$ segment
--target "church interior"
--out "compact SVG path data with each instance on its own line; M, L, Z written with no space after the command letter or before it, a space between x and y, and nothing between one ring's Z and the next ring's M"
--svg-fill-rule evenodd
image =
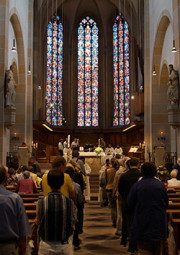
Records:
M8 0L1 0L0 5L0 49L1 53L0 64L0 91L0 163L5 166L12 167L16 170L23 164L22 156L28 160L31 156L37 161L43 171L49 170L54 159L61 154L60 141L67 141L65 158L68 163L72 157L70 150L71 144L75 140L81 156L85 157L85 162L89 164L92 169L90 179L92 189L90 198L94 209L98 206L95 201L99 198L99 172L110 152L106 156L105 147L115 149L118 145L122 150L124 156L138 158L140 163L149 162L154 163L160 172L165 169L170 172L180 156L180 104L179 81L180 59L180 2L175 0ZM87 243L85 248L76 254L92 254ZM98 147L103 147L103 155L93 151ZM120 253L115 249L112 254L127 254L124 248ZM88 221L84 224L88 232L90 227ZM93 215L88 203L86 211ZM111 251L103 248L101 255ZM163 181L167 181L166 176L161 176ZM108 227L104 232L109 236ZM179 242L177 234L174 241ZM175 227L179 228L179 221ZM106 146L101 146L103 141Z

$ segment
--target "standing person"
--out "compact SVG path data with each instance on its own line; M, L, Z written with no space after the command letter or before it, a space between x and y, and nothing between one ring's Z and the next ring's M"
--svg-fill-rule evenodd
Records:
M63 156L63 139L60 139L58 145L58 149L61 156Z
M61 188L61 193L67 197L74 198L75 194L74 191L74 187L72 183L72 181L68 174L64 173L64 172L66 169L66 161L63 156L58 156L53 160L52 165L52 169L54 169L58 168L59 170L59 171L63 172L64 176L64 183ZM47 177L47 173L45 173L42 178L42 187L44 196L47 196L48 193L52 191L50 186L48 184Z
M68 147L68 138L66 137L64 142L63 143L63 149Z
M115 151L116 156L117 154L122 155L123 153L122 146L121 148L119 144L118 144L114 151Z
M125 246L126 246L128 235L129 237L129 230L131 219L131 213L129 210L127 203L127 198L130 191L130 190L135 182L137 182L141 175L140 171L138 170L139 162L137 158L131 158L128 162L130 169L120 177L118 187L119 194L121 195L122 199L122 235L121 244ZM129 246L128 251L133 253L134 252L137 250L137 245L132 241L134 240L129 239Z
M72 247L72 243L69 238L73 232L73 201L62 194L60 190L64 182L64 173L57 168L53 168L55 169L49 171L47 178L48 184L51 188L51 192L44 198L38 201L38 205L37 222L39 226L39 235L41 239L39 247L39 255L53 254L66 255L73 255Z
M104 149L102 150L105 150L106 144L103 138L101 138L100 141L100 147Z
M102 166L99 172L99 182L100 186L99 191L99 196L98 201L100 202L101 206L101 207L109 205L108 204L108 199L106 190L107 178L106 180L107 174L106 175L107 171L107 170L110 166L110 164L109 159L106 159L106 161L105 165Z
M39 164L37 160L33 157L32 156L29 160L28 165L33 167L34 169L34 171L32 171L40 177L41 177L41 169Z
M73 177L75 173L75 171L73 167L71 166L67 166L66 171L66 172L71 178L74 186L75 192L75 197L74 201L77 208L77 221L75 225L75 228L73 236L73 240L74 250L76 250L80 249L80 244L81 242L79 236L80 227L81 217L81 212L83 205L83 196L82 194L80 185L78 183L74 182Z
M80 159L79 158L79 151L75 150L73 150L72 153L72 160L76 162L80 167L80 169L81 173L85 176L86 175L85 171L85 167L82 160Z
M120 194L119 196L118 188L119 180L122 174L126 172L128 169L127 165L126 164L126 159L120 159L122 160L118 160L119 164L119 168L116 172L114 179L113 186L113 196L116 200L117 214L117 224L116 233L114 234L121 236L122 232L122 200Z
M32 232L29 225L28 220L22 200L18 194L11 192L6 190L4 186L6 185L7 179L6 169L2 166L0 166L0 217L1 221L0 228L0 255L18 255L20 249L21 255L25 255L26 245L26 236Z
M135 240L138 244L139 251L141 255L161 255L161 244L162 240L166 240L168 233L167 217L166 213L166 209L168 205L168 197L167 192L165 187L158 179L154 178L156 172L156 168L154 164L148 162L143 164L141 168L141 172L143 177L140 181L136 182L129 193L127 201L128 204L133 213L133 215L130 234L131 238Z
M72 150L79 147L77 139L78 138L74 138L73 142L71 144L71 148Z
M106 178L107 182L106 186L106 190L109 204L111 208L111 216L113 227L116 227L117 215L116 200L114 196L113 195L113 187L114 179L116 172L119 168L119 164L117 160L113 158L112 157L110 167L111 168L107 169Z

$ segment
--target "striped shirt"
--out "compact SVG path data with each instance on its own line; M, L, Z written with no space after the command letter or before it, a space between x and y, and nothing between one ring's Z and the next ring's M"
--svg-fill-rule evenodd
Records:
M59 241L63 243L66 242L73 231L73 227L72 208L73 204L72 200L64 196L62 193L55 191L56 192L51 192L44 198L39 200L38 203L38 215L40 223L39 230L39 234L43 241Z

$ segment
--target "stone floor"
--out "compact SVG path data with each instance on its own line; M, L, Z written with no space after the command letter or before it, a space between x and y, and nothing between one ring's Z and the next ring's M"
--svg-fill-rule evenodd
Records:
M127 252L127 248L120 246L120 239L115 234L116 229L112 227L112 225L110 215L110 209L106 207L100 207L99 203L95 201L91 201L85 204L84 217L84 225L83 234L79 235L82 240L81 249L77 251L73 251L75 255L115 255L128 254Z

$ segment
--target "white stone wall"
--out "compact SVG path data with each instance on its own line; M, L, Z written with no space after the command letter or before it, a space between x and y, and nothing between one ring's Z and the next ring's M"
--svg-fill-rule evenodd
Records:
M5 70L9 69L10 65L15 62L17 66L18 82L16 90L16 122L14 126L8 127L4 126L4 132L0 136L4 141L5 147L4 145L3 153L0 152L0 163L5 164L7 152L14 152L15 148L25 141L29 147L31 146L32 136L32 76L27 76L28 67L31 63L31 71L33 67L32 55L33 41L33 4L34 0L7 0L8 13L10 14L5 17L4 15L4 23L8 22L6 33L7 38L6 43L7 51L5 65ZM12 52L13 41L14 37L16 41L16 48L19 50L16 52ZM14 135L15 132L20 139L15 141L11 139ZM16 20L11 21L14 13L18 19L18 24L16 24ZM20 46L17 48L18 41Z

